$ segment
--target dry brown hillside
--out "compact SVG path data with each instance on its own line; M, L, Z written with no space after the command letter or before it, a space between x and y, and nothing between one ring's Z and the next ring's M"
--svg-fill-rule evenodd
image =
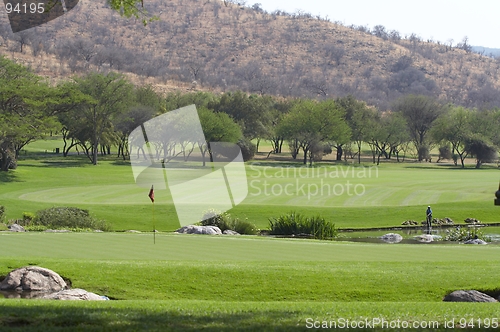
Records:
M347 27L305 14L267 13L257 7L249 8L214 0L148 0L144 2L149 12L159 16L160 20L144 26L139 21L123 18L106 7L104 0L93 1L83 0L74 10L62 17L43 26L13 35L8 27L6 17L0 17L0 52L28 64L39 73L55 79L90 70L102 71L115 70L130 74L136 83L155 83L162 92L178 88L222 91L240 89L250 92L285 96L336 97L351 94L384 110L397 98L408 93L431 95L456 103L472 107L485 107L500 106L500 61L468 51L468 45L445 45L421 40L415 35L403 37L393 31L378 30L373 33L362 28Z

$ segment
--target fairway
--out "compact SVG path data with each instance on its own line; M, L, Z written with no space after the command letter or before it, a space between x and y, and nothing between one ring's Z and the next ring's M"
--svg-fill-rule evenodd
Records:
M253 222L260 229L268 228L268 218L295 211L308 215L320 215L331 220L339 227L349 228L397 226L409 219L420 221L424 219L426 205L432 205L436 218L450 217L458 223L471 216L485 222L500 222L499 214L492 201L499 174L498 169L458 169L446 165L422 163L388 163L380 166L326 163L318 163L312 168L303 166L299 163L258 162L246 163L248 194L243 202L228 212L233 216ZM2 175L0 202L5 206L8 219L20 218L23 212L35 212L40 209L55 206L75 206L88 209L95 217L108 221L114 230L136 229L145 231L152 229L150 200L147 196L148 189L135 185L130 165L110 156L95 166L89 165L83 157L72 156L64 158L46 154L46 158L21 160L19 170ZM177 229L179 225L169 189L162 190L158 188L155 192L156 226L160 231L171 231Z

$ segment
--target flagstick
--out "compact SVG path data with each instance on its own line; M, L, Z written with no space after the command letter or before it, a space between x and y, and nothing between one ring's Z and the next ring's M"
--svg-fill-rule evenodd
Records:
M152 204L153 204L152 212L153 210L153 225L154 241L154 245L155 243L155 237L156 233L155 226L154 209L154 200Z

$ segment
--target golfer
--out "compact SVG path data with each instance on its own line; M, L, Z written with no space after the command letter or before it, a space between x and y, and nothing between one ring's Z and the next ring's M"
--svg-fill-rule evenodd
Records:
M426 213L427 221L427 225L429 229L431 229L432 217L432 213L431 206L428 206Z

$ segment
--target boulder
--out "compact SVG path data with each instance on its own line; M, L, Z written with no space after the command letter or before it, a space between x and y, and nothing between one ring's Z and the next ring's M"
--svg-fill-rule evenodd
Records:
M463 221L466 223L471 224L477 224L481 223L481 221L477 219L473 218L467 218Z
M446 295L443 299L443 301L448 302L499 302L492 297L488 295L475 290L458 290Z
M403 222L402 225L411 226L412 226L418 225L418 222L413 220L407 220Z
M432 235L428 234L424 234L416 236L415 235L415 239L420 242L427 243L433 242L434 241L434 237Z
M45 295L46 296L41 297L42 299L61 300L89 300L96 301L109 300L109 298L92 293L82 289L74 288L76 289L72 289L64 290L57 292Z
M394 233L389 233L380 237L380 239L387 243L398 243L402 241L403 239L403 238L400 234Z
M19 268L10 272L7 276L0 284L0 290L9 291L32 291L51 292L55 292L67 289L68 287L66 283L58 274L51 270L35 266L24 267Z
M21 225L15 224L13 224L8 226L8 229L13 232L25 232L24 226L23 228Z
M177 232L175 233L188 234L196 234L215 235L222 235L221 229L215 226L203 226L189 225L187 226L182 227L174 232Z
M465 241L464 244L469 244L484 245L489 244L485 241L480 239L472 239Z
M229 229L225 230L223 232L224 235L239 235L241 234L237 232Z

